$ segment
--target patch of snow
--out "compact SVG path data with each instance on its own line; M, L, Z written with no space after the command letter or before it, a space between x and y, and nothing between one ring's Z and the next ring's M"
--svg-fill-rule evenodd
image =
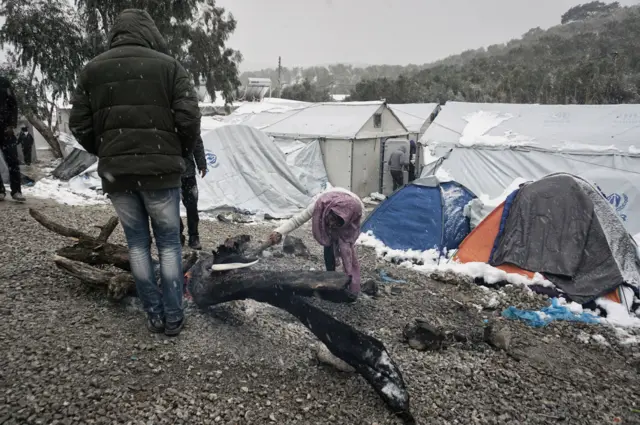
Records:
M510 131L505 132L504 136L495 136L487 135L487 133L504 122L514 117L512 114L489 111L477 111L462 118L467 122L459 140L459 144L466 147L479 145L486 146L502 146L507 147L533 143L532 139Z
M437 170L435 174L439 181L444 183L445 182L450 182L454 181L454 179L451 175L444 167L440 166Z
M481 279L488 284L493 284L501 282L507 282L515 285L528 286L532 285L553 286L551 282L547 280L537 272L532 279L522 275L509 273L485 263L476 262L470 263L461 263L450 261L445 257L441 257L440 253L436 249L423 251L411 250L395 250L387 247L370 232L360 234L357 244L374 248L378 257L390 262L400 263L404 267L409 268L422 273L429 274L436 272L447 272Z
M604 346L608 346L610 345L608 341L607 341L605 337L599 334L595 334L597 335L592 335L591 338L597 343Z
M580 331L580 332L577 336L578 341L587 344L590 342L591 338L589 334L583 331Z
M616 327L614 330L619 341L620 345L640 345L640 335L632 335L627 329Z
M43 178L37 182L34 186L22 188L24 195L28 198L30 197L42 199L50 199L62 204L75 206L108 204L108 200L105 195L98 194L95 190L89 189L72 189L68 183L51 178Z
M484 194L480 194L478 198L471 200L464 208L463 214L470 219L471 229L473 229L483 220L496 208L505 201L508 196L522 184L528 181L522 177L518 177L498 196L494 198L490 198L489 195Z
M553 145L552 148L558 151L579 151L602 152L622 152L614 145L595 145L579 143L571 142L564 142L557 145Z
M383 201L386 199L386 196L380 193L376 192L372 193L371 193L369 197L374 200L382 202Z
M640 318L635 317L630 314L625 306L614 301L604 298L599 298L595 301L597 305L606 311L607 317L602 321L615 327L632 328L640 328Z

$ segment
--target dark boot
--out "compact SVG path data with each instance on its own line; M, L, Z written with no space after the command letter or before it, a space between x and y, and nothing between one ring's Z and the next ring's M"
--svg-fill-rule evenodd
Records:
M189 247L192 249L197 250L201 250L202 248L198 235L194 235L196 236L190 236L189 239Z

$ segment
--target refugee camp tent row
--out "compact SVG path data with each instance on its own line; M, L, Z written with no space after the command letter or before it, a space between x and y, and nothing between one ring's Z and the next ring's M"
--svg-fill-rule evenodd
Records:
M640 287L640 259L635 241L625 228L623 222L599 189L580 177L561 172L524 185L515 191L471 232L460 245L454 259L462 263L480 262L487 263L508 273L516 273L533 279L534 273L540 273L555 285L555 293L549 294L549 288L537 287L538 291L554 296L561 295L584 306L603 296L623 304L630 310Z
M580 176L601 188L632 234L640 233L640 215L633 213L640 210L640 105L548 105L480 104L456 102L447 102L421 138L421 143L429 147L425 151L425 162L433 161L428 156L441 157L452 150L450 157L441 164L448 174L478 195L484 194L495 198L518 177L528 180L537 180L551 173L564 172ZM423 175L428 175L433 167L424 166Z
M303 104L292 105L288 110L281 109L279 113L272 109L254 115L242 121L248 125L257 126L280 143L287 141L299 141L305 143L319 141L329 181L332 185L346 188L361 196L379 191L383 180L386 176L382 173L381 164L386 139L394 137L401 137L407 140L408 132L392 111L382 102L360 102ZM238 119L237 114L231 114L230 120Z

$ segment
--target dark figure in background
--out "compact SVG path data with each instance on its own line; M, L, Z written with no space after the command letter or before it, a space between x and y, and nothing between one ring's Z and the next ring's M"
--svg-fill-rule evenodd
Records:
M409 174L408 178L410 183L416 179L416 169L415 165L417 149L416 143L414 140L410 140L409 162Z
M24 161L27 166L30 166L32 162L32 149L34 144L34 140L32 135L28 132L28 128L25 126L21 128L21 132L18 138L18 144L21 144L22 146Z
M391 154L389 158L388 163L393 181L393 191L395 191L399 188L403 186L403 170L409 163L406 152L406 146L401 146L395 151Z
M11 195L13 199L24 203L25 199L21 192L21 176L19 160L17 148L17 140L13 130L17 127L18 111L18 106L14 91L10 81L4 77L0 77L0 149L7 165L9 173ZM6 196L6 189L0 175L0 201L4 200Z
M202 248L200 244L198 227L199 223L198 208L198 190L196 178L196 166L200 174L203 179L207 172L207 166L202 138L198 137L192 154L184 158L186 166L186 170L182 177L182 202L185 207L187 215L187 225L189 238L188 243L190 248L198 250ZM180 224L181 240L183 246L185 242L184 231L184 225L181 219Z

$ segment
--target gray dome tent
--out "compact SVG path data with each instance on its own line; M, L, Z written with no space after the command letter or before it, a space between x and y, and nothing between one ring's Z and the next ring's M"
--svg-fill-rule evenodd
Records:
M541 273L574 301L583 304L609 293L623 284L632 287L637 295L640 284L640 263L635 242L610 204L598 189L578 176L562 173L547 176L535 182L524 185L506 201L499 231L489 263L494 266L510 264L525 270Z

